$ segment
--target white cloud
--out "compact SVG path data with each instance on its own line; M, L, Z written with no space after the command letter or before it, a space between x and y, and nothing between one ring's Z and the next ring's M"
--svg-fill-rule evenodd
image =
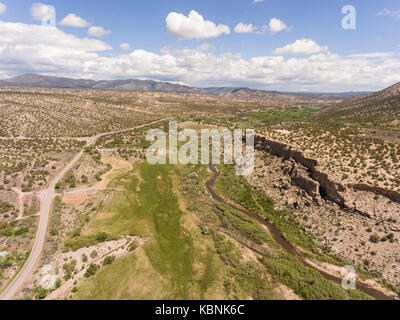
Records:
M0 14L2 14L6 12L7 8L8 7L4 4L0 2Z
M284 30L289 31L293 28L292 27L288 27L284 22L276 18L272 18L269 23L268 25L264 25L260 27L256 26L252 24L246 24L241 22L237 24L234 30L237 33L248 33L265 34L266 31L268 31L273 35L274 35Z
M169 34L177 37L182 40L195 39L217 38L223 34L230 34L230 29L228 26L221 24L217 25L213 22L208 20L204 20L203 16L196 11L192 10L187 17L182 14L174 12L169 13L166 19L167 30Z
M383 59L391 57L393 57L396 55L392 52L370 52L372 53L367 53L353 54L347 55L347 57L352 58L361 58L378 59Z
M108 30L106 30L102 27L98 26L93 26L89 28L88 33L89 36L101 37L107 35L111 34L112 32Z
M209 51L214 51L217 49L214 46L208 43L204 43L202 44L198 46L197 46L195 50L198 51L206 52Z
M391 16L395 18L400 20L400 10L394 10L384 9L376 14L379 16Z
M268 26L264 25L260 27L249 24L241 23L241 22L237 24L234 30L237 33L245 34L246 33L252 33L257 34L264 35L267 30L268 30Z
M61 27L62 26L81 27L89 27L90 25L90 23L84 19L78 16L73 13L69 14L60 22Z
M299 39L292 43L287 45L282 48L279 48L274 51L274 54L282 54L303 55L312 54L324 52L329 52L328 47L324 46L324 47L319 45L311 39Z
M185 55L186 56L191 55L196 52L202 53L215 51L217 49L212 45L206 42L199 45L193 49L190 49L186 47L180 47L182 46L176 47L169 46L163 47L160 51L160 52L166 55L170 55L181 56Z
M19 23L9 23L0 21L0 77L13 76L27 72L32 72L65 77L101 79L139 78L172 81L194 86L246 86L285 91L354 91L377 90L388 86L400 80L400 57L393 53L366 52L343 56L329 52L323 52L304 57L260 56L245 59L241 55L228 52L219 54L202 50L206 48L172 50L167 48L158 54L142 50L136 50L130 53L111 57L105 56L101 52L112 48L102 41L94 39L82 39L55 28Z
M38 25L31 25L20 23L8 23L0 21L0 68L10 74L19 74L24 72L55 73L78 76L82 76L87 71L85 64L99 59L97 52L108 50L112 48L100 40L90 39L82 39L66 33L59 29Z
M269 23L269 30L271 33L272 34L276 34L284 30L290 31L287 25L282 21L276 18L272 18Z
M35 20L40 21L45 19L49 19L52 16L53 12L53 7L49 5L46 5L42 3L33 3L31 7L31 17Z
M264 2L264 0L254 0L253 3L257 3Z
M120 47L124 50L130 50L130 45L127 43L121 43Z
M258 28L252 25L253 24L249 24L241 23L241 22L237 24L234 30L234 32L239 33L255 33Z

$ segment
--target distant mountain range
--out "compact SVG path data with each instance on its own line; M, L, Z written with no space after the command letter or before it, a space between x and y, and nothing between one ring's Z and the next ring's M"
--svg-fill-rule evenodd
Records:
M200 88L190 87L172 83L148 80L137 80L133 79L125 80L101 80L99 81L83 79L74 79L57 77L45 76L37 74L28 73L8 79L0 81L0 86L33 87L58 88L89 89L112 90L124 90L150 92L185 93L200 93L220 95L225 96L238 95L271 96L281 94L289 94L310 95L310 93L292 93L288 92L284 93L276 91L256 90L243 87L220 87ZM311 93L312 95L351 96L363 94L367 92L349 92L345 93Z
M338 102L350 97L367 93L365 92L329 93L284 93L275 91L257 90L241 87L219 87L199 88L163 82L148 80L137 80L133 79L125 80L102 80L98 81L83 79L75 79L40 75L36 74L25 74L8 79L0 81L0 86L17 87L34 87L57 88L89 89L110 90L124 90L146 92L183 93L190 93L207 94L230 97L245 98L256 98L279 99L288 101L307 100L318 102L319 100L324 101Z

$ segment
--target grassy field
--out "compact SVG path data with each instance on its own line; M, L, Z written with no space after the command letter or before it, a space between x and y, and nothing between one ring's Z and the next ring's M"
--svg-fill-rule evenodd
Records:
M269 299L273 297L270 278L258 262L244 259L241 246L219 229L219 219L213 212L215 205L204 189L204 181L209 175L205 166L151 166L146 163L137 164L133 171L118 179L117 188L113 198L91 222L88 228L77 240L86 239L95 239L98 232L106 232L111 239L126 234L141 236L146 240L146 244L141 248L128 255L118 259L112 264L101 269L96 276L88 279L80 286L74 297L76 299L253 299ZM254 222L239 216L233 219L232 229L251 236L255 228L254 240L268 237Z
M241 114L235 118L230 119L236 123L240 123L240 126L244 128L255 128L275 125L279 123L286 122L302 120L307 119L310 115L319 110L324 106L318 105L300 105L295 107L279 108L270 108L264 111L244 113Z
M272 299L276 297L273 289L281 282L305 299L346 299L369 298L358 291L350 292L325 279L316 271L306 267L280 247L259 224L242 213L227 206L216 202L210 198L204 184L210 175L206 166L151 166L146 163L138 163L133 170L117 179L114 196L95 217L77 240L88 239L96 240L97 235L104 231L110 239L129 234L144 237L145 245L100 270L97 275L85 280L74 295L74 299ZM222 174L217 180L218 191L240 204L272 220L285 234L287 239L317 252L315 245L305 236L294 222L283 219L273 208L273 202L264 195L253 191L240 177L235 176L231 168L221 166ZM253 250L266 251L270 255L254 255Z
M181 226L180 222L182 213L178 206L177 199L172 189L172 184L168 174L171 168L167 166L150 167L150 165L143 164L134 172L119 180L117 187L124 191L116 191L111 202L107 204L102 212L96 216L83 236L89 238L94 237L100 232L106 232L111 239L126 234L141 236L150 239L144 247L144 253L159 279L165 277L170 287L168 298L186 298L193 275L193 249L190 237ZM134 253L131 257L122 259L109 268L111 272L103 271L103 280L107 281L109 273L113 274L114 268L123 269L132 263L131 268L135 269L134 262L138 259Z

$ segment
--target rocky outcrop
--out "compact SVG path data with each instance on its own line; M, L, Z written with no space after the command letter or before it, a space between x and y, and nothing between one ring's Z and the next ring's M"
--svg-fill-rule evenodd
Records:
M312 197L317 198L320 196L320 184L300 171L296 170L292 178L292 182L298 186L306 190L308 194L310 194Z
M372 192L378 195L380 195L386 197L395 202L396 202L400 203L400 193L395 191L389 190L383 188L372 186L371 186L364 184L353 184L355 185L350 185L348 186L354 189L354 190Z
M341 193L346 192L346 187L339 183L334 181L318 167L318 161L314 159L308 158L300 151L295 149L291 146L286 144L271 140L261 136L255 136L255 149L267 152L280 157L287 162L283 171L291 176L293 183L306 190L311 196L315 197L324 196L341 206L347 208L358 211L350 204L347 203ZM347 185L347 187L360 191L368 191L388 198L395 202L400 203L400 193L395 191L363 184Z
M295 160L291 159L283 163L282 169L284 173L288 174L291 178L292 183L302 188L310 195L315 198L318 198L320 195L320 187L319 183L310 177L307 169L297 164Z
M345 187L339 183L336 182L330 179L327 174L314 168L314 169L311 174L313 179L314 179L320 183L320 191L322 196L326 196L327 197L342 207L345 206L345 202L344 197L338 192L343 192L345 191Z
M290 174L294 183L305 190L314 197L318 197L322 195L327 197L338 204L344 207L344 198L338 193L345 190L345 187L329 179L328 175L318 170L318 161L314 159L308 158L300 151L295 149L291 146L286 144L267 139L261 136L255 136L255 149L262 151L266 151L272 154L280 157L284 160L291 160L304 167L309 171L303 171L298 168L299 167L293 166Z

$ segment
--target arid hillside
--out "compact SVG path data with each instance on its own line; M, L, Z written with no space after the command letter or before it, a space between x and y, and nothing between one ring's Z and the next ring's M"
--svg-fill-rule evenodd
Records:
M321 112L321 117L342 121L349 121L374 125L399 126L400 122L400 83L397 83L392 86L379 92L360 97L356 97L339 104L327 108Z

